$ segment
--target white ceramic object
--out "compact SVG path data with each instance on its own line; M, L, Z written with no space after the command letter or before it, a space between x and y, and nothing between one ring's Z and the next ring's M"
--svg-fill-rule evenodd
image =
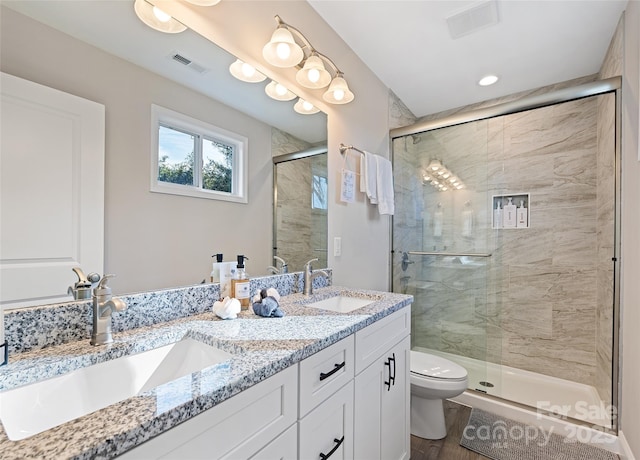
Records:
M446 428L444 416L443 401L445 399L456 397L465 391L468 385L468 378L466 369L459 365L441 357L411 350L410 354L411 366L410 378L411 386L411 434L426 439L443 439L446 435Z
M184 376L230 359L232 355L224 351L193 339L187 338L178 342L137 354L123 357L75 370L67 374L9 390L0 393L0 419L10 440L20 440L134 396Z
M342 313L347 313L370 304L376 301L371 299L338 295L333 297L307 304L304 306Z

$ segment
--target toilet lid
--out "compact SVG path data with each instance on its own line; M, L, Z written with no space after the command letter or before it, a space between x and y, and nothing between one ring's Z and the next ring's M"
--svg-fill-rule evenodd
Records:
M413 373L433 378L452 379L461 379L467 377L467 372L465 368L447 359L434 355L415 351L411 351L410 356L410 368Z

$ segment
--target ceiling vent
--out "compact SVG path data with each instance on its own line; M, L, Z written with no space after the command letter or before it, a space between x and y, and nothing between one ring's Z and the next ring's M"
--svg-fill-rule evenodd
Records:
M200 74L206 73L209 69L195 62L190 59L179 53L172 53L169 57L170 59L183 65L191 69Z
M498 24L499 20L497 2L494 0L489 0L475 4L446 18L451 37L455 39L472 33L487 27Z

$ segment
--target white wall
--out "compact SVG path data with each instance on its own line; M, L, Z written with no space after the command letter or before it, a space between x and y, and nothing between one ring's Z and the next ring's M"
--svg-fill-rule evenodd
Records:
M640 160L639 156L640 64L640 2L631 0L628 4L625 14L625 20L622 122L622 236L621 323L621 394L622 398L620 427L636 458L640 458L640 337L638 331L640 327L640 240Z
M242 59L255 65L258 70L288 86L294 92L315 104L328 114L328 166L330 185L328 223L329 251L328 266L333 268L334 284L363 288L384 289L389 288L389 216L379 216L377 208L367 204L359 193L357 202L346 205L339 201L338 179L343 160L338 150L340 142L389 157L388 90L383 84L324 21L307 2L299 1L226 1L210 8L201 8L179 3L164 3L159 0L153 2L191 28ZM334 106L324 103L321 98L322 90L314 91L299 87L295 81L295 69L277 69L268 65L262 57L262 48L268 41L276 27L275 14L281 15L282 20L301 30L316 49L330 57L344 73L351 89L355 94L355 100L348 105ZM342 237L342 256L333 257L333 237ZM349 162L350 169L355 168L357 155L350 155Z
M225 260L233 260L236 254L247 254L251 259L247 267L250 275L256 266L264 273L264 267L272 264L272 188L271 127L206 97L3 7L1 11L1 54L0 69L4 72L104 104L106 108L105 271L118 275L111 284L117 294L199 283L210 274L212 253L225 252ZM154 193L150 193L150 120L152 102L249 137L249 205ZM87 272L102 270L97 267L81 267ZM75 282L75 275L69 271L69 283Z

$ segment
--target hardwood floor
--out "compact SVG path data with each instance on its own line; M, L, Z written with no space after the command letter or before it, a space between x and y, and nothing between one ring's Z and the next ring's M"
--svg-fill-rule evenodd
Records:
M447 435L445 439L439 440L428 440L413 436L411 436L411 460L484 460L489 458L462 447L459 443L464 429L468 421L471 410L471 408L444 400L445 418L447 428Z

